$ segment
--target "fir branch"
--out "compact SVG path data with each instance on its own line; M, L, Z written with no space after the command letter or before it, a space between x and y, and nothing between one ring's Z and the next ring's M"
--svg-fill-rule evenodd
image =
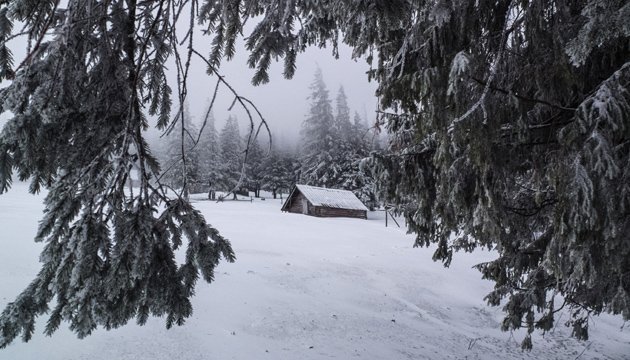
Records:
M38 51L45 36L49 29L52 24L55 14L59 4L59 0L55 0L52 10L50 10L48 17L38 38L34 46L31 50L25 57L24 59L13 72L14 74L18 72L22 67L30 63L32 59ZM29 34L30 34L32 30L29 30Z
M505 21L497 55L490 67L489 74L487 82L479 99L462 115L453 120L447 129L450 135L459 124L470 116L478 109L483 106L483 104L490 89L490 86L498 71L498 67L503 55L505 48L505 43L507 39L508 31L507 24L508 26L509 17L512 7L512 0L509 1L505 15ZM486 122L484 114L484 124Z
M527 97L520 94L509 91L490 84L487 82L472 76L469 78L481 85L485 88L489 88L490 90L495 91L508 96L512 96L518 99L526 102L531 103L541 104L549 107L567 112L574 112L578 109L576 108L559 105L554 104L549 102L545 100Z

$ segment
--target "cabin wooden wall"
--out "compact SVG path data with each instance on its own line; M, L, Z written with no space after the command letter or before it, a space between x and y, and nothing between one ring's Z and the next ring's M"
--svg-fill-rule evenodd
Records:
M367 219L367 215L366 211L362 210L342 209L338 208L322 207L309 207L309 214L320 217L347 217L356 218Z
M298 194L296 194L292 197L290 205L287 209L288 212L295 213L302 213L302 202L306 200L303 194L299 192L296 193ZM312 208L309 203L309 210Z

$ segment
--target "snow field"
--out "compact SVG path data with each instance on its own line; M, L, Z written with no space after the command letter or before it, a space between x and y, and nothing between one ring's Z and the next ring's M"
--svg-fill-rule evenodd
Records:
M457 254L449 270L431 260L432 249L414 249L412 236L395 227L384 228L383 213L369 213L368 220L336 218L324 219L280 212L281 200L208 202L199 194L195 206L205 214L207 220L231 241L237 256L235 264L223 263L218 267L215 282L209 285L200 281L194 301L194 313L184 326L166 330L163 319L150 319L146 326L128 325L113 331L98 330L85 340L79 340L63 325L51 338L42 335L47 317L40 317L35 335L29 343L16 342L0 352L0 359L253 359L621 359L630 358L630 332L618 317L604 316L594 318L590 328L591 340L584 342L573 340L563 324L570 314L563 312L555 330L544 336L535 333L533 351L524 353L519 349L524 332L506 333L499 331L502 314L500 308L486 307L483 297L492 287L491 283L480 279L480 273L470 267L493 258L493 253L480 251L470 254ZM25 184L17 183L9 193L0 196L0 278L0 307L11 301L39 271L38 256L42 245L32 241L41 212L43 196L28 195Z

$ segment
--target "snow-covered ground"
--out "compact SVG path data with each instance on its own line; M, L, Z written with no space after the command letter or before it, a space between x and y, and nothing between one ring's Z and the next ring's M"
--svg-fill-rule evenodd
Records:
M491 283L482 280L472 265L492 258L492 253L458 254L449 270L431 260L432 249L413 249L413 237L395 227L384 228L383 213L370 213L368 220L335 218L325 219L280 212L280 200L208 202L201 198L196 204L210 222L230 239L237 255L237 263L220 265L215 282L209 285L200 281L194 301L194 314L184 326L165 331L164 319L152 319L143 328L133 324L112 331L98 330L85 340L78 340L64 325L50 338L41 334L46 317L39 319L36 334L29 343L16 342L0 352L0 359L109 359L407 359L630 359L630 331L618 317L603 316L592 319L589 341L579 342L569 337L569 330L562 325L569 315L562 314L555 329L543 337L536 333L532 352L520 351L523 332L507 333L498 330L502 316L500 309L486 306L483 297L491 288ZM9 193L0 196L0 304L2 308L22 290L38 271L38 255L42 245L32 241L41 212L41 196L28 195L25 184L17 183Z

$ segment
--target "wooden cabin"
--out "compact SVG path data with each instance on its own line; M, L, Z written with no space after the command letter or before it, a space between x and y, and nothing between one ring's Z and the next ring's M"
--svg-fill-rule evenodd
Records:
M367 219L367 208L351 191L310 186L298 184L294 186L281 209L283 211L294 213L299 213L319 217L347 217Z

